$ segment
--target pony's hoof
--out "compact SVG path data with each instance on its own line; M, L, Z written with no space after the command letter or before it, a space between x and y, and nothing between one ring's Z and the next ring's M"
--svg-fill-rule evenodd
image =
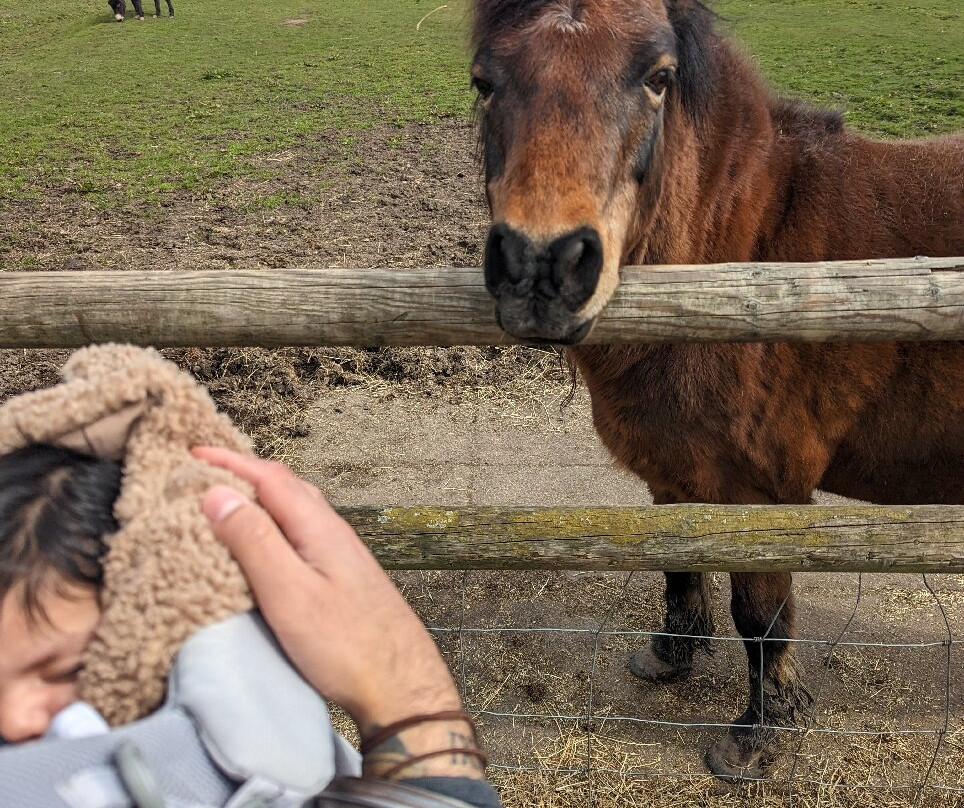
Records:
M714 775L730 782L734 782L745 779L758 779L762 777L765 767L764 750L759 748L748 748L733 737L732 733L728 732L709 748L705 756L705 762Z
M653 649L652 645L650 644L629 656L628 668L633 675L645 680L658 683L672 682L684 678L690 674L691 666L675 666L659 658Z

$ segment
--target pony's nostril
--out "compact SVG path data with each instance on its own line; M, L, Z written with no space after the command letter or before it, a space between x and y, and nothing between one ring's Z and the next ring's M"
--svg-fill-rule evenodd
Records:
M505 274L504 263L503 244L504 240L502 234L494 226L490 231L485 245L483 261L484 278L488 291L494 295Z
M502 223L497 223L491 228L486 242L484 257L484 273L487 289L495 295L500 285L506 281L513 285L519 284L531 271L533 247L527 237Z
M556 240L550 247L553 280L559 291L560 296L567 307L574 311L581 307L592 295L595 290L603 264L603 247L597 232L594 228L584 227Z
M524 274L524 255L518 244L508 240L503 239L501 243L501 254L503 261L503 266L505 277L512 283L518 283L522 278Z
M562 285L571 275L588 276L598 275L602 262L603 254L601 242L598 235L594 229L586 227L558 239L550 246L553 274L558 284Z
M586 247L586 243L582 238L571 240L566 243L557 257L556 269L557 275L562 276L569 268L577 266L585 251Z

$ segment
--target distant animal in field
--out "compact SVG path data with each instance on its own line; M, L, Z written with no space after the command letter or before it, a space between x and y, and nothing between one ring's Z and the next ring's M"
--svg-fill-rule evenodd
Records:
M713 12L696 0L475 0L473 83L479 94L480 133L487 197L493 221L485 246L484 273L501 328L522 340L565 344L590 390L595 427L617 461L647 482L657 503L809 503L816 488L880 503L964 503L964 343L707 344L579 346L619 283L620 265L741 261L811 261L964 254L964 136L889 142L865 138L843 127L841 115L772 96L752 64L717 33ZM792 647L795 608L789 573L733 573L731 612L748 654L749 695L745 711L707 753L708 766L721 777L757 776L778 747L776 727L793 725L811 701ZM629 659L632 673L657 683L686 675L714 629L705 575L667 572L665 633Z

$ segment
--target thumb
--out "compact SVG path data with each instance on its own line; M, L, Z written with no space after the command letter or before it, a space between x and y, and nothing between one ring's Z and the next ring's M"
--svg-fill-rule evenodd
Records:
M202 500L202 509L211 524L215 537L224 544L241 567L262 609L271 610L271 598L290 590L293 581L304 573L305 563L289 543L270 516L259 506L234 489L223 485L216 485L207 491Z

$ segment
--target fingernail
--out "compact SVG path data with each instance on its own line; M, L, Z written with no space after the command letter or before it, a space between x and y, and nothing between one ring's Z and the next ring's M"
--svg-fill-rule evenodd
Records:
M233 488L223 485L216 485L207 491L202 500L202 510L212 524L218 524L240 507L250 502L247 498Z

